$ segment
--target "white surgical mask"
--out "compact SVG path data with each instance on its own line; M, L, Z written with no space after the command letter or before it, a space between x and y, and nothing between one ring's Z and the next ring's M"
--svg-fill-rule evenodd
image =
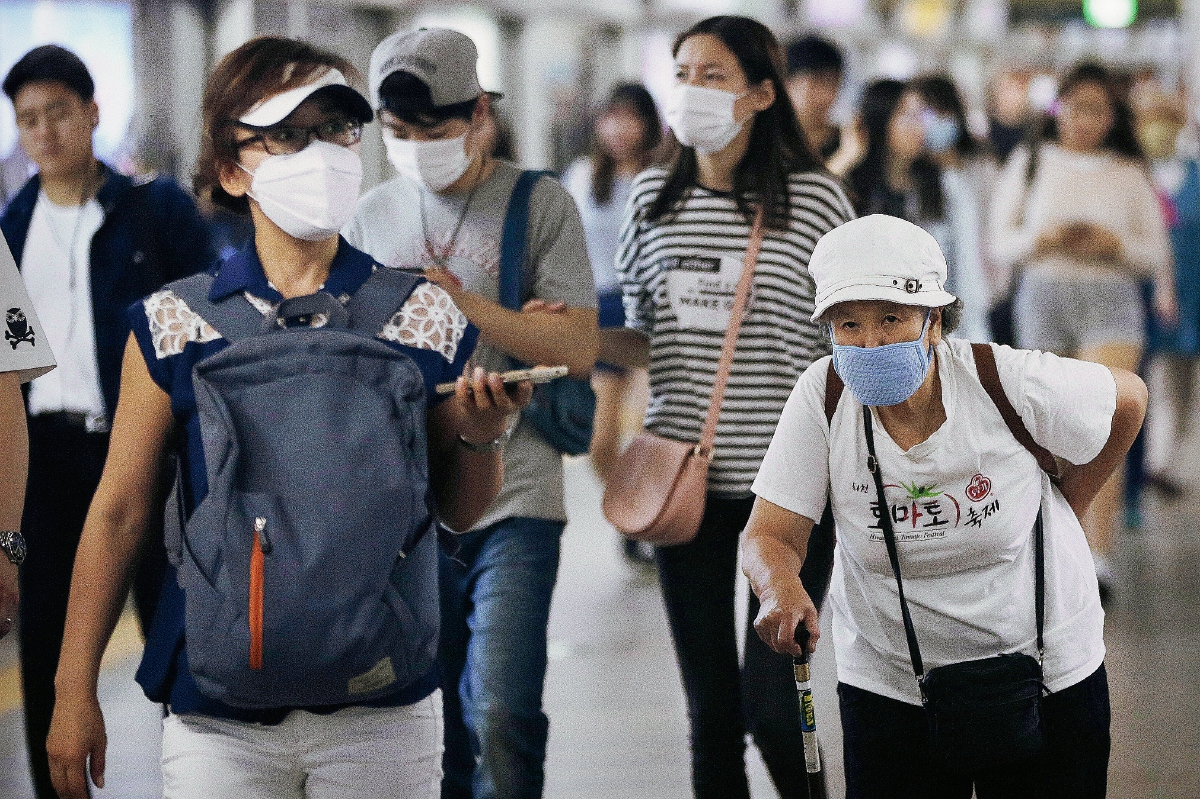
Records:
M711 154L723 150L737 135L745 124L734 119L734 103L741 96L722 90L679 83L672 88L665 111L665 115L670 126L681 143L694 148L702 154Z
M304 150L293 154L269 156L255 169L249 194L259 205L264 214L289 235L302 240L317 241L336 235L353 216L362 178L362 164L358 153L348 148L314 139Z
M389 161L400 174L437 193L454 183L465 174L471 162L465 150L465 135L456 138L430 141L416 141L397 138L385 130L383 140Z

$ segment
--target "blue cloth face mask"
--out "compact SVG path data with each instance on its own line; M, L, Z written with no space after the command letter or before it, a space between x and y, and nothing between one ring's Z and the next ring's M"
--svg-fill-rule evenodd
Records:
M933 153L942 153L948 151L957 144L960 134L960 128L957 121L952 118L946 118L930 112L922 115L923 130L926 147Z
M858 401L867 406L889 406L901 403L911 397L925 380L933 357L933 348L923 346L926 333L929 327L931 314L927 313L921 333L915 340L867 348L833 343L833 362L836 371Z

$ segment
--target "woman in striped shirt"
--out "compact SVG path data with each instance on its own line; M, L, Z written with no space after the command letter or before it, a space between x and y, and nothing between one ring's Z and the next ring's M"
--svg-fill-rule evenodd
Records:
M756 208L764 209L764 235L717 429L704 518L694 542L657 550L656 561L689 707L694 789L697 797L748 798L743 733L749 728L782 797L807 796L801 740L789 659L770 651L750 629L746 640L744 673L739 674L734 599L737 543L752 506L751 486L790 391L805 368L830 350L826 336L810 321L815 290L806 265L817 239L854 215L841 186L810 155L782 81L782 52L774 36L761 24L743 17L723 16L706 19L679 36L674 45L676 76L666 115L683 148L670 168L643 171L634 184L616 262L622 285L627 327L602 344L602 359L650 366L650 400L645 427L658 435L681 441L697 442L710 399L725 332Z

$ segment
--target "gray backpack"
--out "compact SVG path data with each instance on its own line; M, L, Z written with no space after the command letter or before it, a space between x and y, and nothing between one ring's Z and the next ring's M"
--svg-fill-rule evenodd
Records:
M362 702L393 693L427 674L435 662L438 634L437 551L429 505L425 389L421 371L412 359L373 337L404 304L420 279L387 269L377 269L345 306L325 291L284 301L274 314L262 315L241 293L215 303L207 299L214 277L199 273L169 287L231 344L195 366L193 379L209 489L188 520L166 536L185 596L186 647L189 667L201 692L228 705L245 708L301 707Z

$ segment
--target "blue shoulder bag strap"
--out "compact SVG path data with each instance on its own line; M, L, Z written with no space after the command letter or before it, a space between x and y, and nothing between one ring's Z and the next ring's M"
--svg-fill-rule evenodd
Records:
M498 298L502 307L516 311L521 309L524 297L523 288L524 267L527 254L529 206L533 189L539 179L554 174L548 171L524 170L518 178L511 195L502 228Z
M394 269L378 266L348 302L347 307L353 328L372 336L377 334L403 306L411 294L425 280L420 276Z
M215 303L208 297L215 278L207 272L201 272L170 284L172 292L186 303L188 307L206 321L231 343L260 334L264 327L264 316L240 292Z

